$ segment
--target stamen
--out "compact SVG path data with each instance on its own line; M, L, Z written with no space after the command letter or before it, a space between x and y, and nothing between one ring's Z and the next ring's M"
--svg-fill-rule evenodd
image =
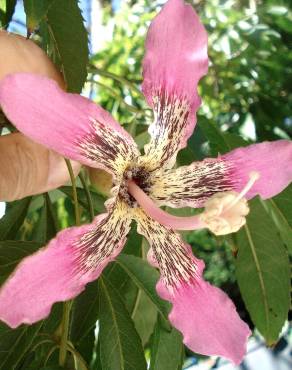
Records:
M224 212L228 211L229 210L241 200L248 192L252 187L256 181L260 178L260 174L258 172L254 171L253 171L249 173L249 180L246 185L243 189L229 205L225 208Z
M147 195L133 180L128 180L128 192L134 197L137 202L150 217L166 227L176 230L191 230L200 229L206 227L200 219L199 215L188 217L179 217L171 215L164 211L159 208Z
M201 214L189 217L180 217L174 216L160 209L138 185L132 180L128 180L127 185L129 194L130 194L150 217L166 227L176 230L195 230L207 227L217 235L224 235L239 230L241 226L245 223L245 217L248 213L249 209L247 205L247 202L244 197L259 178L260 176L258 172L251 172L249 175L249 181L240 193L232 192L225 192L216 194L208 200L205 206L205 211ZM232 201L230 203L226 204L227 199L231 197Z

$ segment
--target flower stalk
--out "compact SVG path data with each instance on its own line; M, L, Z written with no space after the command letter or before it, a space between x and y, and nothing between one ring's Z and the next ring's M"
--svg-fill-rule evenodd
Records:
M61 337L60 341L59 360L59 365L64 366L66 362L67 352L67 344L69 332L70 316L70 312L72 304L72 301L64 302L63 308L63 312L61 324ZM75 214L75 220L76 226L80 226L80 215L78 199L77 192L76 183L72 166L69 160L65 159L69 174L72 186L73 198Z
M94 217L94 209L92 199L90 192L84 176L80 171L79 176L80 180L82 184L84 190L88 205L88 208L90 216L90 220L93 221Z

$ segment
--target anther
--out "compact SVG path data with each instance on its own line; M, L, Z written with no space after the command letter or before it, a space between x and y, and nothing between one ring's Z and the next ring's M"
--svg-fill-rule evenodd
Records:
M224 235L238 231L246 222L246 217L249 212L249 209L247 201L244 197L260 177L257 172L251 172L249 175L249 180L241 192L237 194L235 191L231 191L214 194L205 204L205 210L200 216L202 222L216 235Z

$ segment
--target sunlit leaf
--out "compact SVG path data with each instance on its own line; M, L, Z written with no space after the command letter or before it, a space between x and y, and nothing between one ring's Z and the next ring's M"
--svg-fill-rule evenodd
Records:
M0 0L0 24L3 28L7 28L12 18L14 13L17 0Z
M86 79L87 73L87 66L89 50L88 49L88 36L83 21L80 9L76 0L57 0L50 7L45 20L50 37L53 43L53 47L56 61L59 64L69 91L79 93L81 90Z
M26 25L29 32L30 33L32 33L39 25L43 19L47 14L50 6L52 5L54 1L50 0L41 0L43 1L35 0L25 0L23 1L24 5L24 9L26 14Z

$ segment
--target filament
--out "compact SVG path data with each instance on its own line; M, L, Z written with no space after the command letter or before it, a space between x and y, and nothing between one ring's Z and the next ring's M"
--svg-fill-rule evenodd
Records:
M245 186L242 190L229 205L225 208L224 212L228 211L229 210L241 200L248 192L252 187L254 184L260 177L259 173L255 171L253 171L249 173L249 180Z

